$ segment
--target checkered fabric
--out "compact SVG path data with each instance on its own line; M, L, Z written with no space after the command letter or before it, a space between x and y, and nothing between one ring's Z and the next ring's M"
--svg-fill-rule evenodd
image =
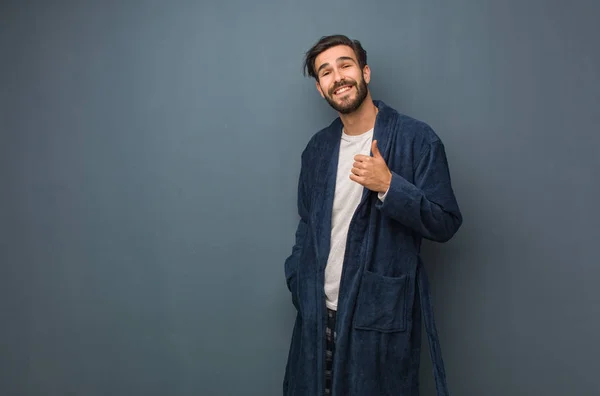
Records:
M335 331L336 315L336 311L331 310L327 309L328 313L326 331L326 351L325 374L325 395L331 395L332 375L332 369L333 357L335 350L335 345L336 335Z

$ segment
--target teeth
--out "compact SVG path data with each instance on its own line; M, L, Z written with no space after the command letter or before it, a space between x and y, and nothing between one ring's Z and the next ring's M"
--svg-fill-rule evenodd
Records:
M343 88L336 90L336 92L334 93L338 94L346 91L350 89L352 87L343 87Z

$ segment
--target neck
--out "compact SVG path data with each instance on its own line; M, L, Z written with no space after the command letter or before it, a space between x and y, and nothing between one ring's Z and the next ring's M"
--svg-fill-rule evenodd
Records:
M360 135L370 130L374 127L378 109L373 102L371 97L369 94L358 109L352 113L348 114L340 114L340 118L343 124L345 133L348 135Z

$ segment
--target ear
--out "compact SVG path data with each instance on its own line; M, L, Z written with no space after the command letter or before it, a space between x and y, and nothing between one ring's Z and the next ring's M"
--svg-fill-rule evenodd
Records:
M366 66L363 69L363 79L364 79L366 84L369 84L370 80L371 70L370 72L370 68L368 65L364 65Z
M322 89L318 80L316 82L316 87L320 94L323 98L325 97L323 93Z

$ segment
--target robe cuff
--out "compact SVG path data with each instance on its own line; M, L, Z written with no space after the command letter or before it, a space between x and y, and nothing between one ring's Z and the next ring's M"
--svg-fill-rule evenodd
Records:
M422 192L414 185L398 174L392 172L392 180L388 189L385 194L379 193L380 202L377 203L377 207L385 212L389 216L393 218L407 220L412 215L411 211L418 210L415 206L419 205ZM385 197L389 198L384 202Z
M389 191L389 186L385 193L380 192L378 193L378 197L381 202L383 202ZM391 188L391 185L390 186Z

